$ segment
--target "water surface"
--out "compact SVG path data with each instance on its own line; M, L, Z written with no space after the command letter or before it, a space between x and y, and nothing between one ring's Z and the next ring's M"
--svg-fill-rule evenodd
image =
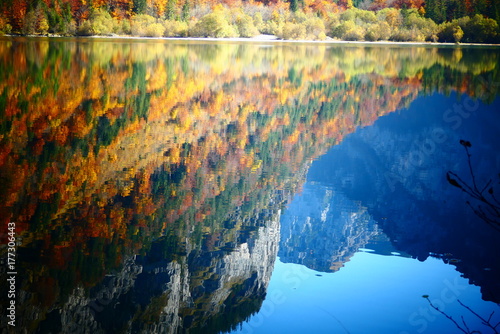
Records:
M446 171L453 171L469 184L474 181L498 191L500 111L498 49L300 44L286 45L188 42L155 40L4 38L0 40L0 182L2 245L8 245L7 223L16 225L16 328L29 332L156 333L284 332L349 333L437 333L458 331L452 322L430 306L424 295L445 313L486 334L490 330L457 300L486 318L495 310L491 323L499 322L500 279L498 232L472 210L479 205L446 180ZM460 139L470 141L474 179L470 177L469 163ZM2 279L2 296L7 296L6 280ZM2 247L2 259L7 258L7 247Z

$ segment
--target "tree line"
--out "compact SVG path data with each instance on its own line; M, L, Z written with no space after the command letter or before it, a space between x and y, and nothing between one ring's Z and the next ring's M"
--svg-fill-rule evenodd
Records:
M0 34L88 36L94 35L103 36L126 35L148 37L252 37L261 34L271 34L283 39L296 39L323 40L330 39L379 41L377 40L408 41L499 43L500 31L498 23L500 16L500 5L497 1L483 0L373 0L283 0L244 1L240 0L17 0L0 0Z

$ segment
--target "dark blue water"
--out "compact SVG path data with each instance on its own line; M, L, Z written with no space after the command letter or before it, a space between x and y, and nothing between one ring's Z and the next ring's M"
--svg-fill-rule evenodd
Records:
M495 303L500 295L499 232L473 211L481 204L447 181L446 172L453 171L472 186L473 182L465 149L460 143L460 139L470 141L471 164L475 182L481 189L490 179L497 190L500 165L500 99L488 106L464 96L435 94L415 100L410 107L379 118L373 126L359 129L312 164L301 193L296 195L281 216L281 235L279 255L262 309L234 333L454 333L461 331L447 316L451 317L465 330L493 333L493 329L484 325L478 315L487 319L494 312L490 322L493 326L500 321L500 307Z

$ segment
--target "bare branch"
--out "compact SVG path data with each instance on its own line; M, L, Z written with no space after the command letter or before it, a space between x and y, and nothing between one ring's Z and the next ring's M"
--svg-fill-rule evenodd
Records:
M481 195L492 182L491 178L485 185L481 191L480 192Z
M460 326L452 317L441 310L432 303L427 295L424 295L423 298L425 298L428 302L431 307L443 315L447 318L454 323L457 328L464 333L469 334L471 333L467 330L467 331Z
M490 322L493 315L494 311L492 313L488 319L488 320L485 319L469 307L461 302L459 299L457 299L458 303L469 311L482 321L483 324L488 327L492 329L493 329L494 333L497 334L498 334L498 332L496 328L498 325L493 326Z
M460 144L464 147L467 155L467 162L469 167L469 171L472 179L472 185L470 185L454 172L448 171L446 175L447 181L452 185L460 189L467 194L484 205L484 207L478 204L472 205L468 200L466 203L479 218L483 220L489 225L500 231L500 201L495 197L491 179L479 190L475 175L472 166L471 155L469 149L473 145L468 141L460 140ZM486 189L491 198L486 198L484 194Z

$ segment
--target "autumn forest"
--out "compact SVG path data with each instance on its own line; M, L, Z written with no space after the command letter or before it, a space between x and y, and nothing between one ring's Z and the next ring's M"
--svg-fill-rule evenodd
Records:
M20 0L0 0L0 34L84 36L198 37L252 37L263 34L276 36L286 40L340 40L355 41L442 42L499 43L500 2L491 0L288 0L244 1L240 0Z

